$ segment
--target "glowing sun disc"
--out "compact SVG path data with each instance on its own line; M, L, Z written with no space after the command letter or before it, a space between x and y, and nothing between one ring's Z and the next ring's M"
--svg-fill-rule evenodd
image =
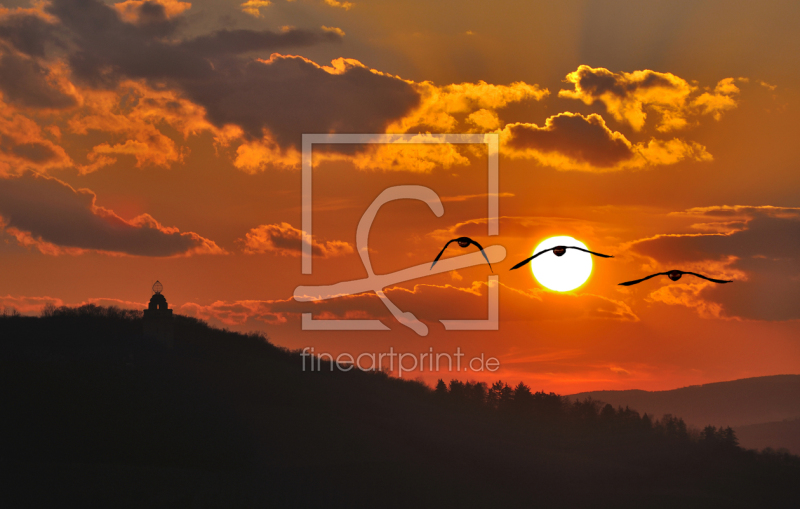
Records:
M539 283L550 290L561 292L571 291L579 287L586 282L592 272L592 255L575 249L567 249L563 255L558 257L551 251L543 254L531 261L531 269L534 276ZM588 249L585 244L569 236L559 236L546 239L535 248L534 253L558 246L575 246Z

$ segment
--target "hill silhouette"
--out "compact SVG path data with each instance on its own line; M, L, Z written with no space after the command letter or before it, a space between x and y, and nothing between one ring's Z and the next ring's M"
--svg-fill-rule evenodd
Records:
M767 448L777 449L786 448L791 454L800 455L800 419L789 420L740 426L735 428L740 443L743 447L761 450Z
M776 375L713 383L664 391L646 391L638 390L585 392L568 396L572 401L590 398L617 406L628 406L642 412L658 415L669 413L679 415L691 426L702 427L710 423L720 426L730 426L737 430L741 445L746 448L785 447L800 454L800 428L783 422L800 419L800 375Z
M800 503L800 458L771 451L765 454L739 449L732 429L705 429L702 435L692 434L678 416L647 416L585 399L574 404L555 394L534 393L521 382L515 386L442 380L434 390L418 382L399 380L381 372L303 371L300 354L276 347L258 334L245 335L212 328L195 319L176 315L174 349L143 337L141 313L86 305L76 309L60 308L42 317L0 316L0 489L0 506L7 507L351 507L738 507L797 507Z
M680 415L689 423L697 426L712 423L728 426L739 426L800 418L800 375L775 375L712 383L663 391L626 390L620 392L615 390L586 392L570 395L570 399L584 399L588 397L615 405L627 405L642 412L661 414L669 412Z

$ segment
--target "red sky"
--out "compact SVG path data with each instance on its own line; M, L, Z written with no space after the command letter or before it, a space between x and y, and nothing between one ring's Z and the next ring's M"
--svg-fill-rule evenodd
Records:
M99 304L143 308L158 278L172 309L234 330L264 330L277 345L332 353L439 352L499 358L497 373L410 373L431 382L441 378L524 381L535 389L565 393L602 389L662 389L754 376L800 372L800 188L798 126L800 39L797 2L508 2L342 2L337 0L220 2L53 0L46 2L4 2L0 16L0 304L33 315L49 302L59 305ZM423 338L397 322L372 293L315 304L292 301L296 286L335 283L367 275L355 250L357 222L374 198L387 187L409 184L428 186L442 198L445 214L436 218L424 203L405 200L383 206L370 232L370 259L378 275L432 261L447 240L463 235L507 249L506 260L493 264L500 283L500 322L498 331L445 331L438 320L486 317L488 266L430 276L385 290L394 303L423 320L431 331ZM500 236L487 237L487 154L484 146L360 145L315 148L313 275L301 275L301 141L302 133L499 133ZM567 234L614 259L595 259L591 279L574 292L558 293L543 289L527 270L508 271L546 237ZM392 331L302 331L301 312L332 317L380 318ZM626 288L617 283L676 267L736 281L722 286L687 277L673 283L664 277ZM465 253L453 244L444 257Z

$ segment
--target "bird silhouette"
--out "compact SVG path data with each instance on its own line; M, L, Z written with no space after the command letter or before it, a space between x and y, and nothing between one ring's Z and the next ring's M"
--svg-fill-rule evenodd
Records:
M634 285L657 276L666 275L673 281L677 281L685 274L696 276L712 282L722 284L732 282L732 280L722 280L710 278L700 274L677 270L670 270L670 271L653 274L644 278L621 283L618 285L629 286Z
M517 269L525 265L540 255L547 252L551 251L558 257L565 255L567 249L575 249L597 256L605 258L612 258L613 256L590 251L586 249L575 246L555 246L555 247L543 250L520 262L510 269L511 270Z
M490 262L482 247L479 243L468 237L458 237L460 238L453 239L447 242L444 247L436 257L431 266L431 270L438 261L449 245L454 242L457 242L460 247L465 248L469 246L470 244L474 244L481 252L489 265L490 269L493 272Z

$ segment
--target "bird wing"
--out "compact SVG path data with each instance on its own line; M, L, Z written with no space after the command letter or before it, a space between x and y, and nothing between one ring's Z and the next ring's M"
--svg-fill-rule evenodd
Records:
M556 248L550 248L539 252L528 258L520 262L510 269L510 270L514 270L519 268L530 262L532 260L542 254L546 252L551 251Z
M661 275L665 275L668 273L666 272L661 272L663 273L658 273L650 275L641 279L620 283L619 285L628 286L634 285L657 276Z
M493 273L493 270L491 264L483 248L478 242L471 239L469 239L471 243L478 247L481 252L489 265Z
M440 252L436 257L431 266L431 270L433 267L438 261L447 248L451 243L459 239L453 239L449 241L448 241Z
M575 246L566 246L569 248L577 249L596 256L607 258L612 258L613 256L590 251L586 249Z
M683 272L683 274L687 274L696 276L713 282L722 284L732 282L732 280L722 280L710 278L703 275L691 272Z

